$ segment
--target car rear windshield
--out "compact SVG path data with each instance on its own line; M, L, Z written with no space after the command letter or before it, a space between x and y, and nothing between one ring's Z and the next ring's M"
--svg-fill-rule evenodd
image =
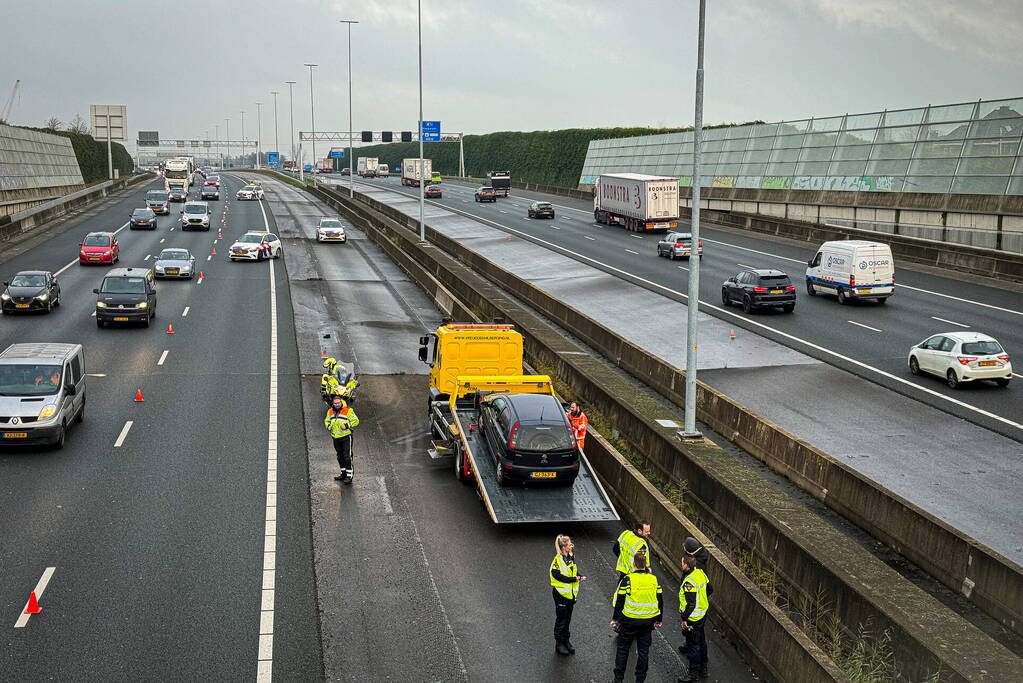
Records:
M759 279L762 284L776 286L787 285L791 284L787 275L783 274L779 274L775 275L763 275L759 276Z
M40 274L17 274L10 282L10 286L15 287L41 287L45 285L45 276Z
M553 208L551 203L543 202L539 202L536 204L536 208L545 209L549 208Z
M104 235L90 235L85 238L84 243L85 246L110 246L110 240L108 236Z
M559 451L573 448L575 443L571 433L566 425L560 424L521 424L517 430L515 444L517 450L522 450L542 452Z
M979 341L975 342L966 342L962 344L962 353L974 355L993 355L1003 353L1003 349L999 343L995 341Z
M673 238L677 241L687 240L691 240L692 236L691 233L676 233Z
M106 277L100 289L100 293L117 294L141 294L145 293L145 281L143 277L124 276Z
M56 394L60 386L61 372L61 366L57 365L31 364L0 364L0 395L7 396L30 396Z

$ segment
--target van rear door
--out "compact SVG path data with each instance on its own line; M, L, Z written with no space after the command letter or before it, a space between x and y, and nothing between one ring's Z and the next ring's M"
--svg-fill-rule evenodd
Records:
M856 277L857 288L862 285L878 287L891 286L894 275L894 263L890 248L887 244L873 243L857 249L854 273Z

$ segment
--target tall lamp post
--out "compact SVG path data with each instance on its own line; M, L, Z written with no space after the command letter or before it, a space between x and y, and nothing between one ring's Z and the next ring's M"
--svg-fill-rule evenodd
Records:
M225 118L226 129L225 150L227 154L227 159L229 162L230 156L230 137L229 118Z
M354 183L355 167L353 153L353 147L352 94L352 75L351 52L351 25L360 22L351 20L340 20L340 23L346 23L348 26L348 78L349 100L349 173L350 197L354 198Z
M699 292L700 257L691 260L688 284L687 313L687 354L685 384L684 431L679 435L685 439L698 439L703 437L696 429L696 393L698 337ZM700 0L699 11L698 45L694 124L694 142L691 225L691 245L700 245L700 210L701 160L703 105L704 85L704 45L706 0Z
M243 164L244 162L244 158L246 154L245 141L246 143L245 132L244 119L246 111L241 111L241 132L242 152Z
M291 160L297 163L294 134L294 114L293 91L293 85L297 83L294 81L286 81L285 83L289 85L290 118L290 133L291 155ZM297 165L301 166L300 161Z
M255 165L257 169L260 168L261 138L261 110L262 102L255 102L257 109L257 132L256 163Z
M214 124L215 131L216 149L216 153L220 160L219 166L222 170L223 167L223 158L221 153L219 133L219 124Z
M270 91L274 99L274 129L275 151L278 155L278 161L279 159L279 149L278 130L277 107L277 98L280 92L276 91Z
M423 160L424 153L423 136L423 103L422 72L422 30L421 7L422 0L418 0L417 4L418 20L418 66L419 88L419 136L420 214L419 220L420 226L420 241L425 243L425 186L426 182L425 175L425 164Z
M315 142L315 120L314 105L313 82L313 69L319 65L315 64L306 63L303 65L309 68L310 88L311 123L312 132L311 149L311 160L313 165L316 165Z

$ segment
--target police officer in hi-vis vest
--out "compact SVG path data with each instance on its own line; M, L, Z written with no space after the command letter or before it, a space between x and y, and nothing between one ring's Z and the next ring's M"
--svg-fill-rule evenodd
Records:
M568 535L558 535L555 541L556 554L550 565L549 576L555 607L555 616L554 633L557 653L561 655L575 654L575 649L570 640L570 627L573 610L578 596L581 582L586 580L586 576L580 576L573 556L574 544Z

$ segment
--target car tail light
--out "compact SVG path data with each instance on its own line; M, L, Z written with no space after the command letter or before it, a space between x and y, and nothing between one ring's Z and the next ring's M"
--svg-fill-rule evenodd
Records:
M510 433L508 445L509 449L513 450L516 448L517 436L517 432L520 426L520 422L516 422L513 426Z
M789 285L785 287L786 292L787 291L795 291L795 286L793 285Z
M1004 363L1007 364L1009 363L1009 356L1006 354L1002 355L997 356L998 359Z
M681 248L685 246L684 243L677 243L673 246L675 246L675 248Z
M850 279L849 286L851 287L855 287L856 285L856 280L854 275L850 275Z
M753 286L753 291L759 293L765 293L768 291L768 287L759 286L755 286L754 288Z
M967 365L971 362L977 361L978 359L977 357L969 356L958 356L957 359L961 365Z
M701 240L698 244L698 245L701 249L703 245L702 246L702 242Z

